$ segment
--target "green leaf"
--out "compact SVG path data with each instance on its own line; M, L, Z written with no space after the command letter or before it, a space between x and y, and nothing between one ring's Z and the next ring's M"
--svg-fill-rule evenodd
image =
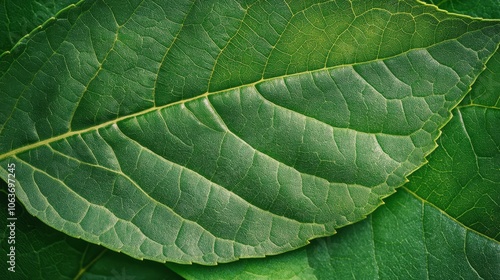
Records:
M470 93L469 92L459 106L463 107L476 105L480 107L483 106L497 109L500 108L500 49L498 49L488 62L483 74L479 76L477 80L474 84L474 86Z
M78 274L79 270L85 267L97 257L102 249L95 245L90 245L83 241L74 239L60 232L56 232L52 229L27 213L22 206L16 203L11 215L9 217L6 207L0 211L0 218L8 224L15 223L13 228L3 227L0 242L2 246L1 253L4 257L3 261L12 260L12 264L3 265L1 274L3 279L72 279ZM7 199L7 194L13 193L7 191L7 185L4 181L0 181L1 188L0 197L3 206ZM12 267L14 265L14 272L7 270L7 267ZM5 258L6 254L15 255L13 259L9 256ZM12 218L17 220L6 220ZM14 250L10 250L13 245ZM13 197L10 195L9 200ZM10 204L8 208L12 208Z
M443 210L463 225L499 241L500 241L500 109L475 106L457 108L454 112L454 117L447 127L447 134L440 138L438 144L442 147L434 152L430 157L430 162L412 176L407 188L430 203Z
M456 13L465 14L477 17L488 18L493 18L497 19L500 18L500 9L498 8L500 5L500 0L423 0L426 2L434 4L445 10Z
M20 39L28 34L43 23L56 15L60 10L77 2L77 0L60 0L56 1L52 0L23 0L21 5L20 1L4 0L0 6L0 54L11 49Z
M499 107L500 53L498 49L488 62L487 67L475 82L471 91L453 113L453 118L447 125L438 141L439 146L429 157L429 163L411 175L407 184L396 194L386 199L386 203L364 221L342 229L334 236L315 240L310 245L295 251L261 260L244 260L211 268L195 265L189 266L170 264L167 265L188 279L330 279L333 275L339 279L429 279L500 279L500 244L499 240L500 194L500 114Z
M304 248L285 254L258 260L243 260L236 263L220 265L216 267L191 266L168 264L168 266L188 279L331 279L332 275L339 279L402 279L459 279L498 279L500 275L500 205L500 176L500 110L496 107L468 106L455 109L452 121L443 129L443 134L439 139L439 147L429 156L429 163L410 176L410 181L396 194L386 199L386 203L364 221L340 230L337 235L316 240ZM492 92L498 97L499 92Z
M195 2L113 1L83 1L62 13L27 38L25 42L0 58L0 98L0 177L7 179L7 164L15 163L19 184L17 194L29 212L51 226L70 235L140 258L175 262L212 264L285 252L307 244L309 239L333 234L335 229L361 220L406 181L406 176L424 164L424 157L434 149L439 130L449 119L451 109L459 103L500 41L500 23L450 15L411 1L376 1L372 3L342 1L305 3L210 1Z
M126 255L110 251L107 251L98 262L94 263L81 277L82 280L113 280L111 279L122 280L126 279L135 280L148 280L152 279L157 280L182 280L183 278L171 270L166 268L164 265L150 261L141 261L133 259Z
M15 262L15 272L7 271L8 264L2 268L2 279L129 279L182 279L163 265L149 261L140 261L121 254L110 251L100 246L90 244L82 240L78 240L56 231L44 224L39 220L28 214L20 204L15 203L14 217L8 215L8 211L0 211L0 218L8 224L12 221L7 218L16 218L13 238L9 239L11 231L9 227L4 227L0 239L1 248L0 253L4 257L11 253L11 246L14 246ZM0 180L0 201L7 201L8 188L6 183ZM3 260L10 261L10 255Z
M173 264L167 265L187 279L332 279L333 275L337 279L497 279L500 275L500 244L474 231L462 226L453 219L432 205L411 194L405 189L401 189L398 193L387 199L386 204L363 221L342 229L334 236L315 240L309 245L295 251L262 259L241 260L237 262L210 267L195 265L190 266Z
M436 150L431 156L432 161L414 174L411 181L406 187L446 212L464 225L496 240L500 241L500 168L500 48L495 53L488 61L487 67L475 82L471 91L454 111L454 117L447 127L448 134L439 139L438 143L442 148ZM442 1L440 7L454 12L463 13L475 16L495 18L500 18L500 1L484 1L480 3L473 1Z

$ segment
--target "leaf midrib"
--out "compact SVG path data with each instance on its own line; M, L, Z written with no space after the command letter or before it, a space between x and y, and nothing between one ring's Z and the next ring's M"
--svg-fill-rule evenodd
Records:
M413 51L426 50L434 46L448 42L457 40L469 33L465 33L458 37L445 40L423 47L410 49L401 53L391 56L381 58L377 58L373 60L338 65L312 70L303 71L291 74L287 74L266 78L261 78L260 80L221 90L212 92L208 91L202 94L186 99L180 100L160 106L155 106L138 112L123 116L92 126L88 128L74 131L69 131L54 137L49 138L30 144L14 149L4 154L0 155L0 160L3 160L11 156L37 148L75 135L79 135L88 132L97 130L117 123L129 119L147 114L155 111L159 111L169 107L187 103L199 99L247 87L254 87L261 83L286 78L325 71L329 71L340 68L347 67L352 67L371 63L384 61L393 58L405 55ZM451 113L453 108L449 108Z

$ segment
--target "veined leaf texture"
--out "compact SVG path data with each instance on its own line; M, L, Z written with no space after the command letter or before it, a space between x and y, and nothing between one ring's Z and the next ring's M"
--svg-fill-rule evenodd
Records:
M412 1L132 1L105 1L81 1L61 12L0 57L0 167L0 176L7 181L7 165L14 162L19 180L17 195L30 213L60 231L138 258L185 263L211 264L280 253L303 246L316 237L332 235L339 228L363 219L406 181L407 176L425 163L425 158L434 148L442 126L451 118L450 111L461 101L499 44L500 23L450 14Z

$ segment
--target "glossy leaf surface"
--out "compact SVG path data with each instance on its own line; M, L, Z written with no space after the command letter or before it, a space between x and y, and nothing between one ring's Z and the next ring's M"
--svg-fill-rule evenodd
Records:
M8 163L15 163L19 179L18 196L31 213L58 230L136 257L164 261L211 264L284 252L304 245L312 238L333 234L336 228L359 221L378 207L382 199L406 182L406 176L425 163L424 157L434 149L439 130L450 117L449 111L461 100L496 48L500 37L500 23L450 15L411 1L400 2L376 1L371 3L342 1L280 3L220 1L185 2L137 1L84 1L60 14L0 60L0 85L3 102L0 106L0 175L6 180Z

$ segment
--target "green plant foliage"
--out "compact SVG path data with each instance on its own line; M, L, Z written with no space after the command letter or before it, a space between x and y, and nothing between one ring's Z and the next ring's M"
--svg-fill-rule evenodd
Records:
M442 9L456 13L461 14L465 14L470 15L475 17L490 18L500 18L500 0L425 0L425 2L437 5Z
M0 252L3 257L10 253L10 246L16 246L16 266L15 273L7 272L6 267L2 265L1 278L6 279L92 279L145 279L164 279L173 280L182 278L161 264L150 261L140 261L93 244L70 237L49 227L27 213L20 204L16 204L16 227L15 244L8 244L10 229L6 227L2 230L0 238L1 247ZM7 184L0 180L0 199L7 202ZM5 222L8 218L7 211L0 211L0 219Z
M429 162L409 177L409 182L395 194L386 200L386 204L363 221L340 230L337 235L316 240L304 248L288 253L264 259L245 260L216 267L168 265L187 279L331 279L332 275L339 279L500 279L500 176L500 119L498 81L500 80L499 61L499 51L488 62L487 68L476 81L472 90L460 105L453 112L453 118L444 128L438 142L439 146L429 157Z
M459 107L453 111L454 117L447 127L446 133L439 140L440 148L430 156L430 162L415 173L407 188L421 197L447 213L465 226L482 233L500 242L500 178L499 168L500 164L500 112L499 107L473 106Z
M316 240L307 246L295 251L262 259L241 260L230 264L222 264L216 267L210 267L195 265L190 266L170 264L167 265L187 279L332 279L333 275L337 279L442 279L498 279L500 268L500 244L460 224L437 208L410 193L405 188L387 199L387 203L363 221L340 230L336 235Z
M60 10L73 4L77 3L77 0L23 0L22 2L11 0L3 0L0 6L0 53L10 50L19 40L46 21L55 16Z
M480 19L495 15L495 11L485 15L481 9L491 4L478 5L470 17L447 12L417 1L219 1L144 1L87 0L48 7L38 14L34 9L6 9L1 23L11 27L9 11L30 24L18 34L0 34L13 48L0 56L0 178L7 180L15 163L17 197L36 219L26 225L43 222L58 230L61 242L44 239L50 230L44 226L35 242L60 243L58 250L71 252L73 257L63 260L55 253L52 259L67 263L64 274L56 268L43 273L89 279L136 276L161 279L170 272L154 263L142 262L66 236L73 236L137 258L180 263L214 264L248 258L281 255L207 267L195 265L166 264L184 277L199 279L330 279L332 275L342 278L498 278L500 269L499 218L500 123L498 90L500 21ZM337 229L355 223L334 236L311 240L336 233ZM37 252L28 248L24 257Z

